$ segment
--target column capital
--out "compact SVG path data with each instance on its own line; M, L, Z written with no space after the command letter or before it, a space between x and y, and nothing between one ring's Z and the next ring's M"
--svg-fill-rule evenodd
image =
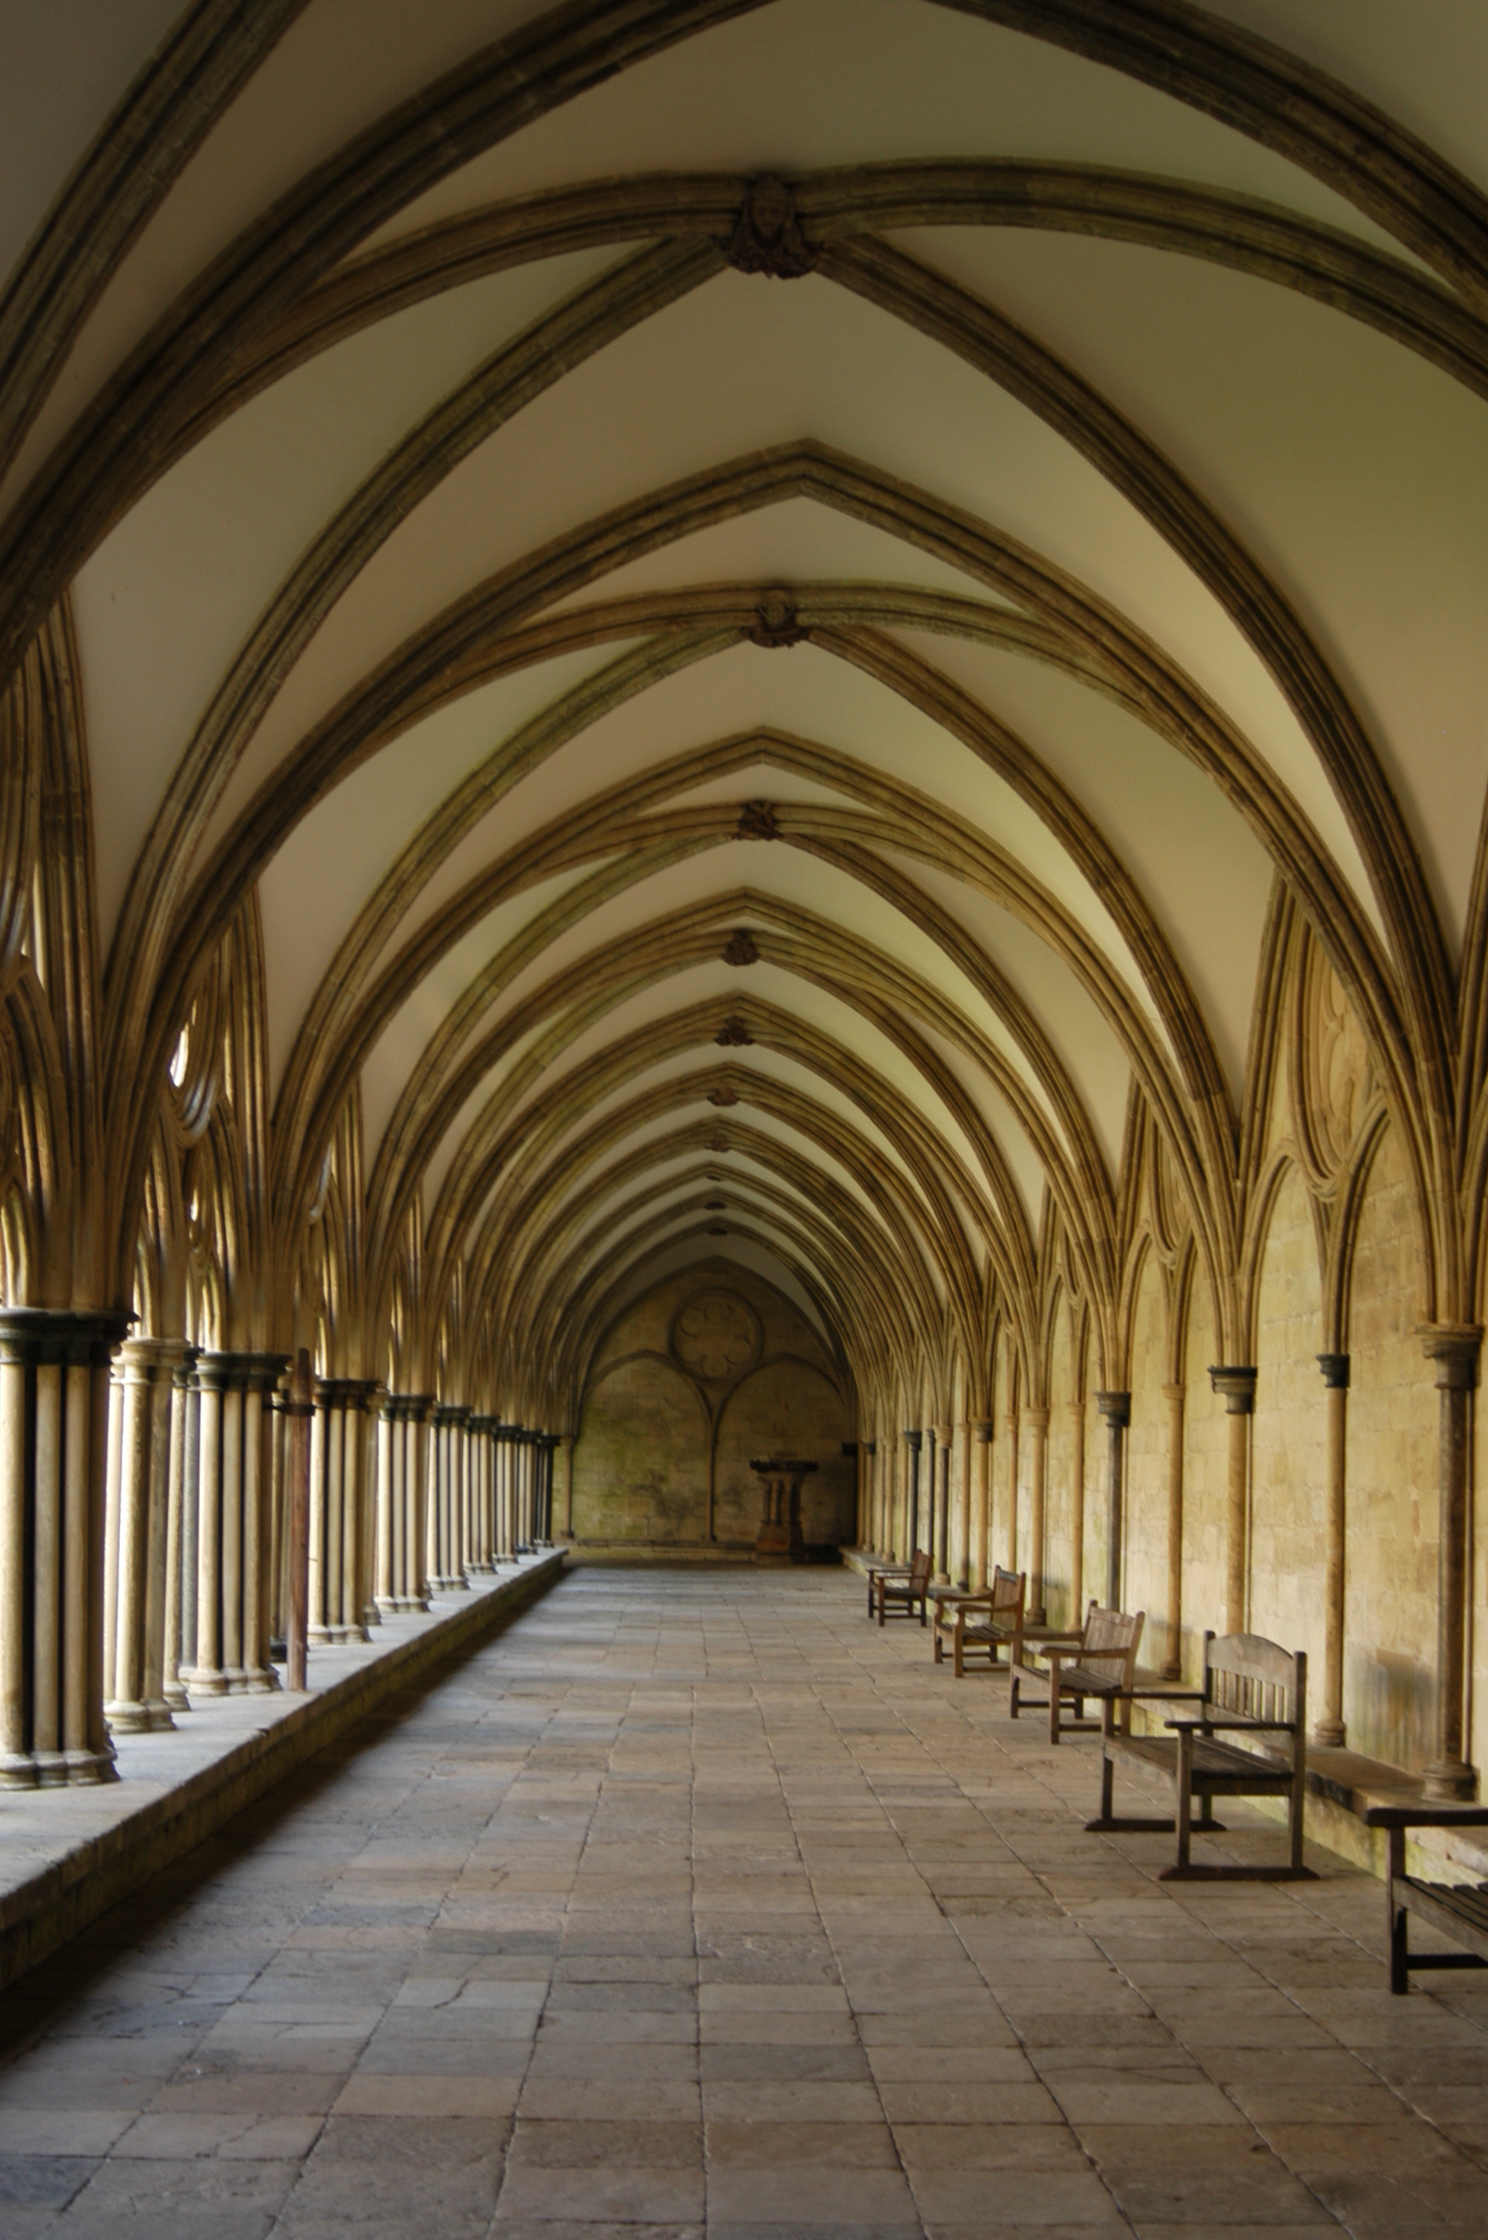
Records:
M844 1459L856 1459L860 1451L860 1443L856 1441L843 1441L841 1445L841 1452Z
M437 1427L461 1426L467 1423L474 1411L469 1404L451 1402L437 1402L432 1408L432 1420Z
M994 1432L994 1419L989 1416L969 1418L970 1426L977 1444L991 1444Z
M195 1374L201 1390L222 1392L230 1390L242 1392L271 1390L288 1364L288 1357L250 1352L202 1350L196 1357Z
M340 1378L316 1378L312 1389L317 1400L331 1406L341 1406L362 1410L383 1390L379 1380Z
M875 1440L859 1441L860 1452L870 1457L876 1456L878 1449L876 1438Z
M1212 1391L1226 1400L1226 1412L1230 1415L1248 1415L1253 1413L1258 1372L1255 1366L1219 1364L1209 1367Z
M923 1441L923 1434L919 1429L905 1428L902 1432L902 1437L914 1452L918 1453L921 1449Z
M1470 1390L1477 1385L1483 1330L1482 1325L1444 1322L1417 1326L1426 1357L1435 1364L1437 1389Z
M65 1363L80 1366L100 1366L108 1363L113 1350L125 1337L132 1318L122 1310L57 1310L35 1307L0 1308L0 1360L28 1366Z
M1038 1431L1047 1431L1050 1420L1050 1411L1048 1407L1039 1407L1021 1406L1019 1412L1021 1422L1031 1430Z
M394 1421L416 1423L422 1421L433 1403L432 1396L424 1393L404 1393L383 1389L379 1396L378 1405L385 1416Z
M559 1442L566 1454L571 1453L575 1445L577 1434L570 1432L559 1435Z
M1323 1352L1316 1356L1325 1388L1329 1390L1349 1390L1351 1373L1351 1358L1347 1352Z
M1094 1395L1098 1412L1111 1428L1127 1429L1130 1423L1131 1395L1129 1391L1097 1391Z
M195 1352L183 1339L142 1336L123 1339L114 1357L114 1372L121 1382L152 1384L166 1381L177 1382L177 1373Z
M1164 1397L1174 1404L1180 1404L1185 1401L1187 1390L1186 1384L1182 1382L1167 1382L1161 1388Z
M952 1424L947 1423L935 1426L935 1437L938 1444L944 1448L949 1448L954 1442L954 1428Z

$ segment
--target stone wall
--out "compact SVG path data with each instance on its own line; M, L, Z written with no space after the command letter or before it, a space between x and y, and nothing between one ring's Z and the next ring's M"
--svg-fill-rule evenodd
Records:
M585 1397L574 1454L574 1527L576 1539L664 1544L698 1543L707 1539L710 1487L715 1541L752 1547L761 1513L761 1490L749 1463L778 1452L804 1456L820 1466L802 1487L802 1528L806 1541L832 1545L851 1541L855 1533L856 1465L841 1450L855 1435L853 1414L830 1353L805 1315L759 1276L721 1259L690 1267L667 1278L619 1316L597 1350ZM688 1339L687 1310L701 1300L709 1303L700 1338Z

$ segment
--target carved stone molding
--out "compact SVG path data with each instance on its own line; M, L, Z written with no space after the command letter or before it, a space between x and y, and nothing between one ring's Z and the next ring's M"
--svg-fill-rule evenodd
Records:
M773 174L765 174L750 182L735 225L723 246L728 262L738 271L787 279L803 276L814 270L819 252L801 230L794 188Z
M769 649L790 648L802 642L810 633L798 620L798 612L794 593L779 587L763 594L756 606L756 620L748 629L747 636L752 644ZM748 834L743 836L770 838L777 836L773 828L773 812L764 804L758 804L770 814L772 829L768 832Z
M766 801L752 800L741 804L735 835L741 839L772 840L780 837L774 805ZM760 642L756 635L755 642Z

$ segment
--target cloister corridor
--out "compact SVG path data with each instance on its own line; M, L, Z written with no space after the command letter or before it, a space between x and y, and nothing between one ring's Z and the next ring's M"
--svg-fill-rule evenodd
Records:
M466 1661L310 1765L276 1797L10 1993L0 2096L0 2231L7 2240L212 2240L645 2234L754 2240L962 2233L1294 2240L1340 2229L1363 2240L1482 2228L1488 2146L1488 1995L1456 1972L1400 2001L1386 1991L1380 1885L1318 1850L1313 1884L1176 1886L1154 1879L1171 1839L1086 1835L1095 1769L1083 1738L1051 1750L1042 1719L1007 1720L1005 1684L936 1669L919 1626L870 1627L859 1582L838 1570L582 1566ZM1241 1849L1276 1839L1240 1810L1228 1841Z

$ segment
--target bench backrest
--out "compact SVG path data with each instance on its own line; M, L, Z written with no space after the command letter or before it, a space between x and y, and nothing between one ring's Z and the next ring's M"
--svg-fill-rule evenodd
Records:
M1024 1607L1026 1588L1026 1574L1010 1572L999 1565L994 1570L991 1585L991 1615L994 1620L1003 1620L1021 1615Z
M1302 1734L1306 1715L1306 1653L1290 1653L1263 1637L1244 1633L1220 1637L1205 1633L1204 1690L1206 1706L1231 1718L1283 1723Z
M930 1572L931 1556L929 1551L916 1548L913 1552L908 1585L911 1592L917 1594L928 1584Z
M1115 1686L1131 1687L1137 1653L1145 1621L1145 1611L1131 1614L1104 1608L1092 1601L1087 1612L1078 1661L1081 1667Z

